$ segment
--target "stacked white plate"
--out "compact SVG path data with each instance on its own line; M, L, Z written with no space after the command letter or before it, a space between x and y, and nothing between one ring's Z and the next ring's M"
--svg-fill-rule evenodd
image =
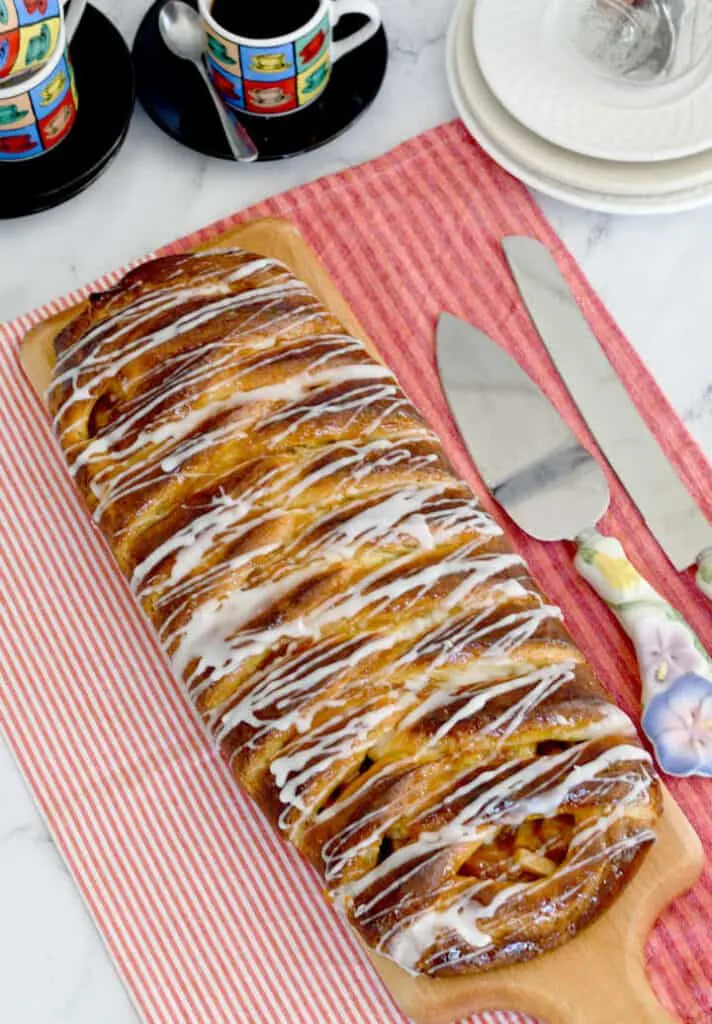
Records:
M460 116L473 137L496 162L531 187L570 204L604 212L640 214L679 212L712 203L712 68L701 65L697 76L659 88L627 84L632 102L617 104L616 85L603 79L579 74L562 60L551 59L558 54L543 23L527 25L535 10L542 11L546 0L459 0L447 37L447 68L449 87Z

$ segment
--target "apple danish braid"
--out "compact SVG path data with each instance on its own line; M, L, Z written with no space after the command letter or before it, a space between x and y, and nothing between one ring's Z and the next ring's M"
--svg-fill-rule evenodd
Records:
M560 611L546 600L498 527L448 465L436 436L413 408L391 373L280 263L239 250L227 249L160 258L131 272L112 290L94 296L56 341L56 363L48 396L54 428L74 479L207 730L237 779L279 830L317 868L329 896L368 946L415 974L452 975L523 960L560 944L601 913L627 882L652 840L661 804L660 785L627 717L608 700L563 626Z

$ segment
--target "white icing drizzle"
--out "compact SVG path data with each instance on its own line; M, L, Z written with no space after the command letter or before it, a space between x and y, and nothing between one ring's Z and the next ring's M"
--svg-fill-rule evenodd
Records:
M375 868L338 890L337 898L343 904L346 897L359 897L378 884L375 896L359 902L356 915L365 924L379 915L388 886L382 882L395 874L391 887L400 887L410 871L415 874L424 870L445 850L461 844L470 845L490 839L502 825L518 825L530 818L555 816L573 790L588 782L605 779L605 771L620 763L649 762L648 754L637 745L620 743L583 764L576 763L582 751L577 747L533 761L522 767L510 762L482 774L449 795L444 803L457 802L471 790L472 798L454 819L437 832L422 832L417 840L397 851ZM503 906L534 885L544 886L546 881L528 884L514 883L504 887L488 904L478 903L477 894L482 885L476 882L444 909L430 909L407 916L384 936L379 948L407 969L414 970L421 956L434 945L439 935L446 930L454 931L465 943L479 950L491 945L491 936L478 925L493 919ZM625 803L579 834L571 845L571 855L563 870L570 872L594 865L595 861L611 855L610 847L591 853L589 847L615 819L625 813ZM639 776L631 776L630 792L626 795L626 804L644 796L645 780ZM651 834L647 831L631 840L633 847L651 839Z
M501 530L445 468L433 434L418 421L389 370L368 358L361 341L334 331L334 323L304 285L273 260L214 250L165 264L147 289L136 271L129 302L111 307L60 354L48 395L62 394L53 422L74 474L86 481L100 525L125 501L136 501L157 534L132 567L130 584L146 610L160 621L159 637L209 731L234 765L255 765L269 746L266 768L279 801L279 827L298 843L304 829L331 827L319 851L325 880L338 906L389 956L408 970L439 970L442 941L457 945L459 964L475 960L490 949L497 921L527 914L533 895L546 899L548 879L505 878L493 896L489 880L450 872L427 900L416 898L426 876L455 853L465 860L505 830L568 812L581 792L593 791L605 811L578 824L555 876L574 895L586 873L612 857L624 857L652 837L646 827L609 840L610 827L649 799L648 755L634 743L631 721L614 705L574 696L580 656L565 643L539 654L540 642L562 617L534 588L518 555L498 550ZM145 511L173 481L188 513L173 531ZM117 397L115 413L89 437L77 430L78 409L107 395ZM429 781L413 787L408 804L378 802L391 786L405 785L414 772ZM536 728L540 720L564 749L535 754ZM380 860L377 849L392 830L398 843ZM556 840L543 838L536 855L547 856ZM227 448L238 453L232 462L218 462Z

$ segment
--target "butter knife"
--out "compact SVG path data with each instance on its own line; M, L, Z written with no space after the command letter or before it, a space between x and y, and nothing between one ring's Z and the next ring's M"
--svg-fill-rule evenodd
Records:
M638 508L654 536L678 571L698 563L697 585L708 598L712 598L712 527L687 491L618 377L579 308L568 284L546 246L530 236L504 238L503 247L521 295L537 330L569 392L605 457Z

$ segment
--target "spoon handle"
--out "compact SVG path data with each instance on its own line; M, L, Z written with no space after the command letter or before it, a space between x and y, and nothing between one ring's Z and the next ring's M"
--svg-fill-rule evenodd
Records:
M73 0L65 17L65 30L68 41L71 41L78 27L87 4L87 0Z
M254 162L258 157L259 153L253 141L244 127L238 121L234 121L227 113L211 80L204 66L202 61L194 61L211 96L221 121L225 135L235 160L242 162Z

